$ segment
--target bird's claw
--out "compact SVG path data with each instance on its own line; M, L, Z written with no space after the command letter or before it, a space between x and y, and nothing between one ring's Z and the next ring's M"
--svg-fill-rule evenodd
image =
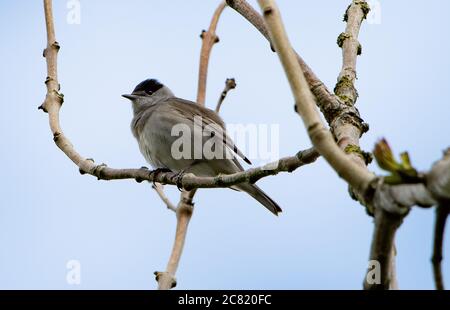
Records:
M153 175L153 182L152 180L153 186L155 186L156 181L154 181L158 178L157 177L160 173L171 172L171 170L167 168L158 168L156 169L151 172Z
M175 177L176 187L177 185L177 187L180 192L183 190L182 179L184 175L185 171L186 170L181 170L180 173L179 171Z

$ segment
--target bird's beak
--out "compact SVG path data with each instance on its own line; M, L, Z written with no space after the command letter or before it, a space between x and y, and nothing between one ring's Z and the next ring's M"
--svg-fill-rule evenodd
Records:
M133 100L139 97L139 96L131 94L124 94L121 96L130 100Z

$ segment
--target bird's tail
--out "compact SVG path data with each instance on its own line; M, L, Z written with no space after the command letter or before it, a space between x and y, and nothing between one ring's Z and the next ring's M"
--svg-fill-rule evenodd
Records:
M252 184L245 183L234 186L234 188L240 191L243 191L247 193L259 202L270 211L277 216L279 212L282 212L282 210L277 203L273 200L257 186L253 184Z

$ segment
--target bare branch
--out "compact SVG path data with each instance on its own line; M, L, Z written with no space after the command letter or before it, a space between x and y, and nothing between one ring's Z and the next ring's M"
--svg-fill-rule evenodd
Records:
M95 176L100 180L109 180L134 179L138 182L146 181L164 184L176 185L180 188L187 190L199 188L224 188L241 183L249 182L254 183L264 177L275 175L281 172L291 172L299 168L304 165L309 164L315 161L319 155L314 148L298 152L295 156L282 158L277 161L267 164L264 166L253 168L237 173L226 175L219 175L215 177L202 177L191 174L182 174L171 172L159 172L158 170L138 169L116 169L110 168L103 164L98 166L94 165L94 169L90 171L82 171L85 173Z
M176 212L176 210L177 210L175 206L165 194L164 191L164 187L162 184L158 183L155 182L152 186L153 190L154 189L161 199L165 204L169 210Z
M215 43L219 42L219 38L215 33L220 16L224 9L226 5L225 1L222 1L216 10L211 21L208 31L203 30L201 34L202 42L202 46L200 56L199 77L198 82L197 103L203 106L205 105L206 90L207 76L209 60L212 48Z
M64 97L59 91L60 87L57 76L57 56L60 46L56 40L55 33L52 10L52 0L44 0L44 7L47 36L47 46L43 53L47 63L47 77L45 82L47 89L46 97L44 102L39 108L48 113L50 127L53 134L56 145L77 165L82 169L86 169L87 172L96 168L93 162L84 158L76 151L68 138L64 135L59 122L59 113Z
M437 290L445 290L442 274L441 264L443 257L443 244L445 228L447 218L450 212L450 202L448 201L446 202L441 202L438 206L436 210L436 215L434 235L433 250L432 262L435 285Z
M338 148L333 139L322 123L318 114L314 107L314 101L306 80L297 61L284 29L278 9L272 0L259 0L271 38L287 76L296 101L297 111L302 118L309 135L315 147L341 177L345 179L354 189L362 201L373 198L373 193L379 197L383 197L378 188L373 186L377 184L375 176L367 170L364 162L353 160L348 157ZM385 204L379 204L380 198L373 203L376 222L371 252L371 259L377 260L381 265L382 284L378 285L365 284L365 288L389 288L391 278L394 274L391 268L393 243L395 232L401 223L408 210L401 215L385 211L398 203L391 195L391 200L384 200ZM341 125L340 129L356 131L350 127ZM358 141L360 137L353 134L354 139Z
M216 107L215 110L216 113L219 113L221 106L223 102L227 95L228 91L235 88L236 87L236 83L234 78L227 78L225 82L225 85L224 90L223 90L219 99Z
M342 69L340 74L338 80L335 90L336 95L343 101L349 105L353 105L356 101L358 95L354 85L357 76L356 71L356 64L357 56L361 54L362 49L358 39L360 28L363 20L367 15L370 9L368 5L365 1L357 0L353 0L346 12L343 20L347 22L347 26L344 33L340 34L337 40L339 47L342 47L343 59Z
M380 265L380 277L381 283L369 283L366 276L364 283L364 289L368 290L379 289L389 290L392 273L391 269L392 265L391 263L393 251L395 233L397 229L402 223L404 215L401 215L390 213L382 209L375 209L375 228L374 230L371 248L371 255L370 259L377 261Z
M359 33L362 22L366 17L370 9L366 1L362 0L352 0L344 16L344 20L347 24L345 32L340 34L337 40L338 46L342 48L343 61L341 70L334 90L336 95L348 106L354 106L358 96L358 93L354 85L357 76L356 69L357 56L361 54L362 48L358 40ZM395 289L397 285L395 266L395 246L394 242L396 229L401 224L401 220L397 221L390 221L386 219L380 219L375 221L374 236L372 242L371 260L376 260L381 264L382 272L382 281L387 281L380 287L386 289ZM335 127L335 134L340 144L343 140L347 145L354 145L359 146L360 133L356 132L354 127L340 125ZM366 164L358 154L353 153L351 154L353 161L358 163L362 166ZM398 206L398 203L392 203L392 201L386 201L387 203L382 205L385 209L394 206ZM383 211L375 211L379 217L387 216L388 213ZM382 223L387 225L391 224L393 226L388 228L378 223ZM388 244L379 244L383 242L390 242L390 248ZM372 288L367 285L365 281L365 288ZM379 252L382 250L388 251L384 253ZM393 236L386 236L390 232ZM378 238L383 234L383 238ZM383 257L387 257L386 261ZM403 193L406 191L399 191Z
M195 192L195 190L190 192L183 192L179 203L176 209L177 221L176 232L172 252L167 265L165 272L155 272L156 280L158 283L158 290L168 290L175 287L177 282L175 276L183 250L189 222L193 212L194 205L192 200Z
M362 167L354 162L337 146L332 135L325 127L316 108L314 99L298 61L288 39L282 23L279 11L273 0L258 0L260 5L274 46L287 75L296 103L297 111L302 118L311 140L316 149L328 162L339 175L344 179L354 188L361 192L365 193L371 183L374 179L374 175L367 170L365 166Z

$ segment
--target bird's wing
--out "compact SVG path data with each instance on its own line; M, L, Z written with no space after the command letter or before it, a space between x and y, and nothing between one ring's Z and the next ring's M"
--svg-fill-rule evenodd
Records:
M223 121L218 114L211 110L201 106L193 102L179 98L171 98L161 105L169 105L173 108L171 112L177 112L181 117L186 118L193 122L195 116L201 116L202 124L202 129L210 131L210 134L223 139L219 142L224 144L232 151L244 160L246 163L251 164L250 160L242 153L227 134L226 132L225 125ZM235 164L242 170L243 169L239 162L235 159L234 160Z

